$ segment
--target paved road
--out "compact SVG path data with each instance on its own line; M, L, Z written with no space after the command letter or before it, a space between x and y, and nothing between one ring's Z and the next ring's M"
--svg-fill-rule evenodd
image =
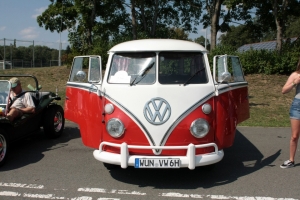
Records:
M108 199L197 199L209 200L214 199L265 200L291 200L300 199L300 163L295 168L282 170L279 166L288 156L288 147L290 132L290 128L259 128L239 127L236 136L235 144L230 148L226 149L224 159L210 172L199 169L195 170L181 169L168 170L146 169L137 169L131 168L125 169L107 170L101 162L95 160L92 155L93 149L86 147L82 144L78 128L75 124L67 122L63 137L53 140L47 140L41 133L13 145L7 164L0 169L0 200L39 199L101 200ZM300 153L298 148L296 160L300 162Z

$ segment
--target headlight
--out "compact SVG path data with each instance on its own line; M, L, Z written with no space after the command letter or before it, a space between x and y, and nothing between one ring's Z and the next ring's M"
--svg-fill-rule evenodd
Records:
M207 121L203 119L197 119L193 121L190 127L190 131L193 136L197 138L202 138L206 136L209 131L210 127Z
M121 137L123 134L125 129L123 124L120 120L116 118L114 118L110 119L107 123L106 128L107 131L112 137L117 138Z

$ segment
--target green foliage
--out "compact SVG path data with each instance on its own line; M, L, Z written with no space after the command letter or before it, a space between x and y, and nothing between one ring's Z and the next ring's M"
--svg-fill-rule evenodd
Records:
M27 47L25 46L13 47L15 46L5 46L6 50L5 59L7 60L11 60L9 59L15 60L32 61L33 59L33 52L34 54L34 62L38 64L43 63L49 62L51 60L57 60L58 58L59 51L57 49L53 49L46 46L35 45L33 49L33 46L31 45ZM0 45L0 52L3 52L4 47ZM65 52L63 49L62 54Z
M209 59L211 67L213 62L213 57L216 55L230 54L239 56L241 62L244 70L244 74L267 74L265 75L278 74L287 75L296 70L296 66L300 55L300 40L298 40L293 43L288 42L284 43L282 52L278 55L277 51L263 50L251 50L243 52L237 52L234 48L230 46L220 45L215 48L209 55Z
M199 37L194 39L194 43L195 42L203 46L204 48L205 46L205 38L202 36ZM209 50L210 50L210 43L208 39L206 39L206 49Z
M230 26L230 30L225 34L222 34L219 39L221 45L231 46L235 48L237 48L236 49L245 44L255 43L256 42L260 42L261 37L262 39L261 31L257 26L256 24L254 24L250 25Z

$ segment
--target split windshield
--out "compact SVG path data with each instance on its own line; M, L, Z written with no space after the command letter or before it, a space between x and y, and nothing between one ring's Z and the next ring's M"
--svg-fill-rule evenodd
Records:
M162 52L158 54L158 59L156 59L156 52L143 52L141 53L118 53L113 55L113 57L108 78L108 83L128 84L133 85L150 85L156 83L158 77L158 82L161 84L199 84L208 82L204 63L203 54L198 52ZM157 60L159 61L158 66L158 74L157 71Z

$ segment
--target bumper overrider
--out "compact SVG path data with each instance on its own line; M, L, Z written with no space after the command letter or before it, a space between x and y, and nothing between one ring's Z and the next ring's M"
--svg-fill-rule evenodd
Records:
M126 143L118 144L107 142L102 142L99 147L99 150L95 150L93 153L94 157L101 162L119 165L123 168L127 168L129 166L135 166L136 162L136 158L143 159L180 159L180 168L185 168L187 167L192 170L197 166L201 166L210 165L218 162L222 160L224 154L223 150L218 150L216 143L210 143L198 145L190 144L187 146L147 146L129 145ZM133 155L129 155L129 149L151 149L172 150L187 149L186 156L155 156ZM207 147L214 147L215 151L211 153L203 154L196 155L195 153L197 148L204 148ZM120 154L111 153L102 150L104 145L120 148Z

